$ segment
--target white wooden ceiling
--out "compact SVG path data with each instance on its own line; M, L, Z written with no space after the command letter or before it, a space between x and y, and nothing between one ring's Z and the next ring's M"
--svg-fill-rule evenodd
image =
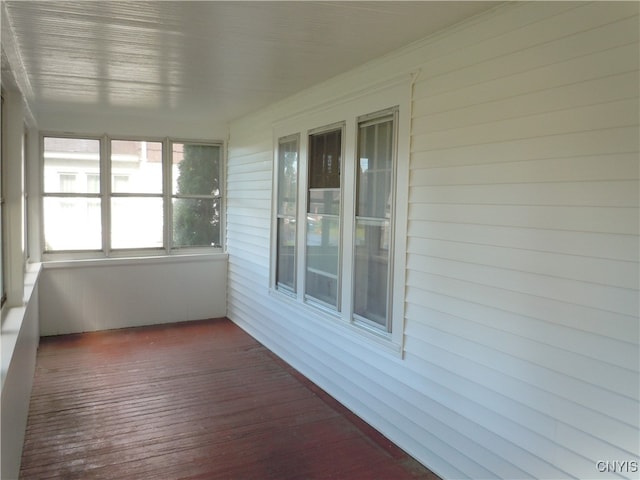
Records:
M310 2L119 1L10 1L3 1L3 67L8 62L36 117L63 112L102 112L106 115L169 116L175 119L206 119L213 123L224 123L304 89L495 6L497 2L400 2L396 1Z

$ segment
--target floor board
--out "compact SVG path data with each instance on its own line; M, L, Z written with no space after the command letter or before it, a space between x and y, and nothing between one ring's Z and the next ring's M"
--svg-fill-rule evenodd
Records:
M42 338L39 349L21 468L21 479L136 479L200 479L417 479L434 480L438 478L257 342L226 318L206 321Z

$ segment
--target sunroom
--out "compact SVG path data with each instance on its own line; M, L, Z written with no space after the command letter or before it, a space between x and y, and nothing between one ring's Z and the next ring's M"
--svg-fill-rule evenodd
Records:
M2 2L2 237L2 479L19 478L38 348L84 332L100 335L148 325L167 335L181 323L208 336L202 320L215 319L246 334L270 359L313 383L346 411L441 478L637 478L640 468L639 163L639 3L629 2Z

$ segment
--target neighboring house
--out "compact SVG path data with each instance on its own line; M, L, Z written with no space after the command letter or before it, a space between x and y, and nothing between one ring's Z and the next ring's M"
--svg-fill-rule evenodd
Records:
M639 266L639 4L635 2L530 2L504 5L234 121L228 127L224 217L226 253L164 266L158 262L149 266L155 288L175 288L164 276L175 267L197 288L177 293L160 322L224 314L443 478L638 478L640 389ZM96 325L82 325L83 302L70 293L81 285L85 298L99 299L101 288L126 298L127 285L111 286L122 277L95 262L107 275L99 277L66 264L44 269L40 285L40 327L42 334L122 326L124 308L132 308L139 325L156 312L126 301L113 312L96 312ZM141 279L142 262L117 264ZM204 305L200 297L216 289L224 294ZM50 300L66 293L70 301L57 303ZM3 459L9 437L3 425Z

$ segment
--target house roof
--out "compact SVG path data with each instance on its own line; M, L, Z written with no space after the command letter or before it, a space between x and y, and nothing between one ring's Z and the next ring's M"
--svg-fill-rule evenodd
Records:
M141 2L137 1L10 1L2 2L3 25L2 34L3 70L10 68L38 123L46 125L61 112L77 114L100 111L104 115L116 118L134 114L139 117L170 116L173 121L201 121L222 124L298 92L492 7L497 2L428 2L366 1L338 2L202 1L196 2L174 1Z

